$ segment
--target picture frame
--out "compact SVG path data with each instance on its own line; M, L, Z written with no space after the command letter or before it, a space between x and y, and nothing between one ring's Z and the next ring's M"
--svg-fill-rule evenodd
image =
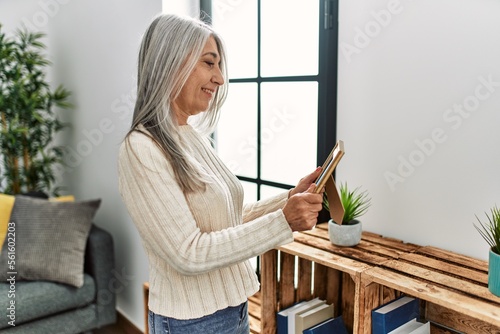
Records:
M316 185L315 193L319 193L323 188L335 169L341 159L345 153L344 147L344 143L342 140L338 140L336 144L325 161L322 167L322 172L315 181Z

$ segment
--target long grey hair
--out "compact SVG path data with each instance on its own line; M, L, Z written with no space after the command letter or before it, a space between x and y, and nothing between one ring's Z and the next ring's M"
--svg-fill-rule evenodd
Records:
M172 165L178 184L185 193L205 189L206 179L203 170L195 159L190 156L189 151L183 142L179 132L179 127L172 103L178 96L200 57L204 47L210 36L213 36L217 44L221 61L220 66L223 77L227 78L226 54L222 40L210 26L196 19L171 15L160 15L153 20L143 37L139 53L138 66L137 98L131 128L127 135L137 130L138 125L142 124L148 131L155 142L160 148ZM208 135L214 131L218 121L220 109L227 95L227 79L223 85L219 87L207 110L189 119L191 125L204 135Z

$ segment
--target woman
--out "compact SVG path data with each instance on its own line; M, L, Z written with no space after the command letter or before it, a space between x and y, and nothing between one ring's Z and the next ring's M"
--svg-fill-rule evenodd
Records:
M227 89L225 52L221 39L210 27L197 20L162 14L154 20L144 35L139 54L138 71L138 90L132 125L120 149L119 158L119 182L121 195L139 232L149 260L150 277L149 316L150 333L249 333L247 298L259 290L259 284L249 259L277 246L294 241L292 232L311 229L315 224L322 205L322 195L313 193L314 181L320 172L320 168L302 179L295 188L278 196L249 205L243 205L243 190L238 180L219 159L206 138L214 129Z

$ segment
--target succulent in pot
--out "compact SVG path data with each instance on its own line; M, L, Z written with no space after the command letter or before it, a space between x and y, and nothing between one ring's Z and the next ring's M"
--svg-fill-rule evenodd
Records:
M371 199L367 191L363 190L359 187L350 190L346 182L345 182L340 185L340 200L344 209L344 214L341 222L339 223L330 219L328 223L329 236L332 243L339 246L353 246L358 244L361 241L362 227L361 221L357 219L366 213L371 204ZM329 211L329 207L327 195L328 194L324 193L323 207Z

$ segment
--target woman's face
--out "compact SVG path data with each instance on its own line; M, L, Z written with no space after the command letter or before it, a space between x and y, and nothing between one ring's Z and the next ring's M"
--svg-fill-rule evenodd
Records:
M197 62L195 67L181 91L179 95L173 102L173 110L175 111L179 125L185 125L189 116L194 115L207 110L210 102L213 98L219 86L225 82L220 67L220 57L217 45L215 39L211 36L207 42L200 57Z

